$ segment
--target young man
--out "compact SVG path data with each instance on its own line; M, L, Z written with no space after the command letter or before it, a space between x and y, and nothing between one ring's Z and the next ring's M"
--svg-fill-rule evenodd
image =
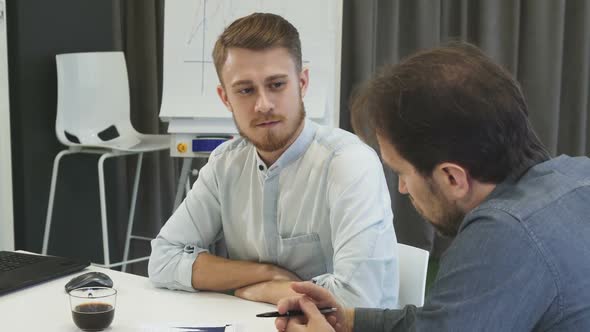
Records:
M381 163L375 152L353 135L341 130L323 127L306 120L303 100L309 81L308 70L302 68L300 40L296 29L280 16L269 14L253 14L233 22L220 36L213 51L213 58L221 84L217 89L220 99L231 113L242 137L225 143L214 151L187 197L152 242L152 253L149 263L149 277L156 286L189 291L200 290L226 291L235 289L235 295L249 300L276 303L280 298L294 294L289 286L293 281L310 280L332 292L342 303L385 308L395 307L397 303L398 281L395 234L393 229L391 205ZM216 257L206 249L222 237L225 241L229 258Z
M454 43L450 46L421 52L384 71L365 86L353 105L353 120L356 132L366 130L361 122L366 120L375 131L384 161L399 175L399 192L409 195L416 209L443 234L457 236L442 259L436 280L423 307L407 306L402 310L343 309L329 293L308 283L293 284L293 289L310 297L285 299L277 304L280 312L301 307L309 319L276 320L278 330L297 331L507 331L590 331L590 180L590 158L562 156L551 159L536 136L527 118L527 107L519 85L506 71L496 65L474 46ZM336 306L340 311L324 319L314 304L321 306Z

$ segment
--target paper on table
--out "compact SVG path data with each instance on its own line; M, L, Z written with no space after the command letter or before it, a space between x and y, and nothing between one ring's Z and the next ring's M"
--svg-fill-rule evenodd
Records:
M138 328L134 331L149 332L195 332L240 332L241 330L237 324L227 324L225 325L218 322L214 323L206 323L200 322L197 324L193 323L181 322L176 323L154 324L145 325Z

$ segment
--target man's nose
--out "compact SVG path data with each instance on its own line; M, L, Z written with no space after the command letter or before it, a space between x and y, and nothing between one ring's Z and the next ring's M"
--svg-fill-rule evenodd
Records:
M263 91L259 93L256 103L255 108L256 113L257 112L262 112L264 113L272 111L274 109L274 105L270 98L269 94L267 92Z

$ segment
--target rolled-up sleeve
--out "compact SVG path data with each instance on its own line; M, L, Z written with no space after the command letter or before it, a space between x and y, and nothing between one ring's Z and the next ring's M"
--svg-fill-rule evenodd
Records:
M198 255L202 252L208 251L209 246L220 236L222 230L220 206L218 198L218 188L211 160L201 170L198 178L186 198L165 224L156 238L151 241L152 250L148 266L148 273L150 281L156 286L171 289L189 291L196 291L192 286L192 265Z
M329 179L328 199L330 207L331 238L334 249L333 264L333 272L312 278L315 283L329 290L346 306L361 306L381 308L397 308L399 282L397 262L397 242L393 226L393 213L382 166L376 154L366 146L360 144L357 148L347 148L345 152L336 155L331 164Z

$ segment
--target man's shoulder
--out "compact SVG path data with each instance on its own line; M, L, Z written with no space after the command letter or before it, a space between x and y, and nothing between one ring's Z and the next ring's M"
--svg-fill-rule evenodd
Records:
M327 171L326 175L330 183L334 183L345 184L354 182L362 178L365 184L385 183L385 178L383 172L383 167L378 155L375 150L361 140L355 135L344 130L337 128L322 127L320 126L316 132L313 143L308 148L304 156L304 160L315 167L324 169Z
M590 211L590 177L582 165L590 168L590 160L584 158L576 160L568 157L553 159L534 166L517 181L513 183L499 185L485 202L467 214L460 227L460 235L469 234L481 240L490 241L490 236L505 246L509 243L518 242L527 243L530 248L535 248L546 261L555 261L575 251L572 247L584 242L590 237L590 226L586 221Z
M255 149L252 144L242 137L236 137L223 143L212 151L205 166L210 174L215 174L220 178L226 179L233 174L239 174L248 162L252 162Z
M375 150L360 140L360 138L354 134L342 129L319 125L318 126L314 141L318 145L324 149L326 153L335 154L341 154L345 153L356 154L371 154L376 155Z
M222 159L227 158L235 158L240 156L251 152L252 146L249 142L240 136L236 136L236 137L224 142L214 149L211 153L210 161Z
M563 311L578 310L577 303L588 303L589 296L579 294L579 289L584 289L590 268L580 257L588 257L590 251L585 244L590 236L590 225L588 221L590 210L590 160L586 158L561 156L534 166L515 183L501 187L499 192L468 214L454 243L463 245L457 251L454 263L464 262L464 257L479 252L485 254L486 262L493 262L489 274L504 270L495 265L509 264L507 271L516 266L527 266L527 270L538 269L539 273L531 273L540 277L545 273L552 285L557 285L556 292L568 305L563 306Z
M559 202L570 200L576 200L579 192L590 191L590 159L583 157L573 157L561 156L531 167L518 181L511 183L503 183L498 186L497 193L493 193L489 199L479 206L476 210L489 209L500 209L520 220L526 220L533 216L543 215L543 210L547 211L560 205Z

